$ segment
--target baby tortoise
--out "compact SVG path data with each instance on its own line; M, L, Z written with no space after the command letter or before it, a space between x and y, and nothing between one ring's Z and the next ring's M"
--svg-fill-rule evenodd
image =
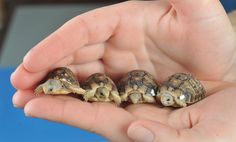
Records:
M41 93L55 95L67 94L71 93L80 94L84 94L85 92L85 90L81 88L79 83L76 77L71 70L65 67L60 67L55 69L48 74L46 78L46 82L43 82L45 83L39 85L35 90L35 95L39 95Z
M121 103L121 99L117 90L117 88L113 81L107 76L104 74L100 73L97 73L93 74L86 80L82 86L86 91L83 96L83 97L85 101L98 102L114 102L118 105L122 104Z
M159 86L155 81L153 76L147 72L143 70L132 70L134 71L130 71L127 75L122 78L118 84L118 89L121 96L122 101L126 101L130 102L134 104L141 103L154 103L156 102L155 97Z
M164 106L181 107L186 107L186 106L197 102L203 99L205 96L206 91L205 90L202 84L195 78L190 74L181 73L177 73L169 77L168 79L161 87L157 95L157 99L161 101L161 102Z

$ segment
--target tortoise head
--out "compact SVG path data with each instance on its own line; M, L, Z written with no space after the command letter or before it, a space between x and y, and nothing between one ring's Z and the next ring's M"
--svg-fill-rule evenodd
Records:
M101 101L104 101L108 99L110 94L110 91L105 87L101 87L97 88L97 89L95 93L96 98Z
M171 92L164 91L166 92L160 92L160 95L159 93L161 103L165 106L173 106L175 104L175 100L174 97L173 97Z
M131 91L128 96L129 96L129 100L134 104L141 103L143 101L142 94L141 92L137 91Z
M161 103L165 106L180 107L185 107L187 106L186 102L186 98L185 97L181 92L182 91L177 90L173 91L174 90L170 91L164 91L162 92L161 90L160 95L159 93Z
M67 94L72 92L66 88L60 80L56 79L50 79L48 80L44 83L38 86L35 90L35 94L37 95L43 92L43 93L48 94L56 95L57 94Z

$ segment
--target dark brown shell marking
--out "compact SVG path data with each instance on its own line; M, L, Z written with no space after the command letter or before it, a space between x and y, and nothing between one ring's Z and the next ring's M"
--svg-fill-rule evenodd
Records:
M185 95L186 99L186 103L190 104L193 103L194 103L204 98L206 93L204 88L200 82L190 74L181 73L177 73L169 77L167 81L166 81L164 85L170 87L174 88L174 90L180 90Z
M54 71L49 72L46 78L46 80L51 79L56 79L65 81L71 84L78 85L79 85L79 83L76 77L72 71L68 68L64 67L60 67L53 70Z
M98 102L115 102L117 106L121 104L121 99L118 92L117 88L115 84L109 77L104 74L100 73L96 73L94 74L93 74L89 77L87 79L82 85L83 87L86 91L86 93L84 93L83 97L85 101Z
M153 97L155 97L157 91L159 86L155 81L154 77L149 73L143 70L135 70L131 71L122 78L118 84L118 89L120 94L123 95L132 91L136 91L142 94L143 95L147 95ZM147 101L145 100L141 100L137 103L144 103ZM130 101L128 98L126 99L129 101ZM129 96L129 94L126 95ZM125 99L124 101L126 101Z
M80 86L80 85L76 77L72 71L68 68L64 67L61 67L57 68L48 73L47 77L42 82L42 83L37 86L34 91L35 95L38 95L42 93L46 94L57 95L61 95L73 93L74 94L83 94L86 92Z
M90 89L92 89L92 85L91 87L92 84L96 84L100 86L101 87L105 87L105 86L111 89L112 90L116 90L117 92L117 88L115 84L109 77L104 74L100 73L97 73L93 74L87 78L87 79L82 85L83 88L87 90Z

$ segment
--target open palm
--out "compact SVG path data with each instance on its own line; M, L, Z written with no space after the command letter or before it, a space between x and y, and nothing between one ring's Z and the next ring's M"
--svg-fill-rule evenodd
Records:
M190 113L198 104L188 108L175 111L168 109L161 109L156 106L146 105L134 105L127 108L128 111L115 107L110 104L97 103L91 104L81 102L73 98L63 97L54 97L46 96L34 99L32 90L35 85L53 68L60 66L68 66L77 74L79 79L83 80L89 75L95 72L104 72L116 80L125 73L133 69L145 69L155 76L156 80L160 82L172 73L181 72L190 72L202 80L206 81L207 90L215 92L213 87L225 84L224 81L232 81L236 79L233 77L235 54L235 36L226 14L219 1L215 1L203 0L199 1L177 0L170 0L167 2L163 0L157 1L131 1L95 10L81 15L72 19L35 47L26 55L23 62L12 76L12 83L18 90L14 96L13 103L19 107L25 107L25 112L32 116L58 121L83 128L88 130L97 132L114 141L128 141L126 131L130 123L137 119L151 119L166 124L170 114L181 114L184 112ZM191 123L182 124L176 121L178 128L187 128ZM204 112L199 113L198 117Z

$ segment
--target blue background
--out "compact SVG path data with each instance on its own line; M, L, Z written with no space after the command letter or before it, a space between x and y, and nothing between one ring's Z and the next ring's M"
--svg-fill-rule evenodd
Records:
M221 2L225 8L227 12L232 11L234 9L236 9L236 0L221 0Z
M19 109L14 108L12 105L12 95L15 91L13 87L11 86L9 78L11 73L14 69L12 68L0 68L0 142L11 142L15 141L30 142L66 142L64 141L73 142L103 142L108 141L100 136L84 131L80 129L65 125L38 119L33 118L25 117L23 112ZM225 0L221 1L224 6L228 12L236 8L236 0Z

